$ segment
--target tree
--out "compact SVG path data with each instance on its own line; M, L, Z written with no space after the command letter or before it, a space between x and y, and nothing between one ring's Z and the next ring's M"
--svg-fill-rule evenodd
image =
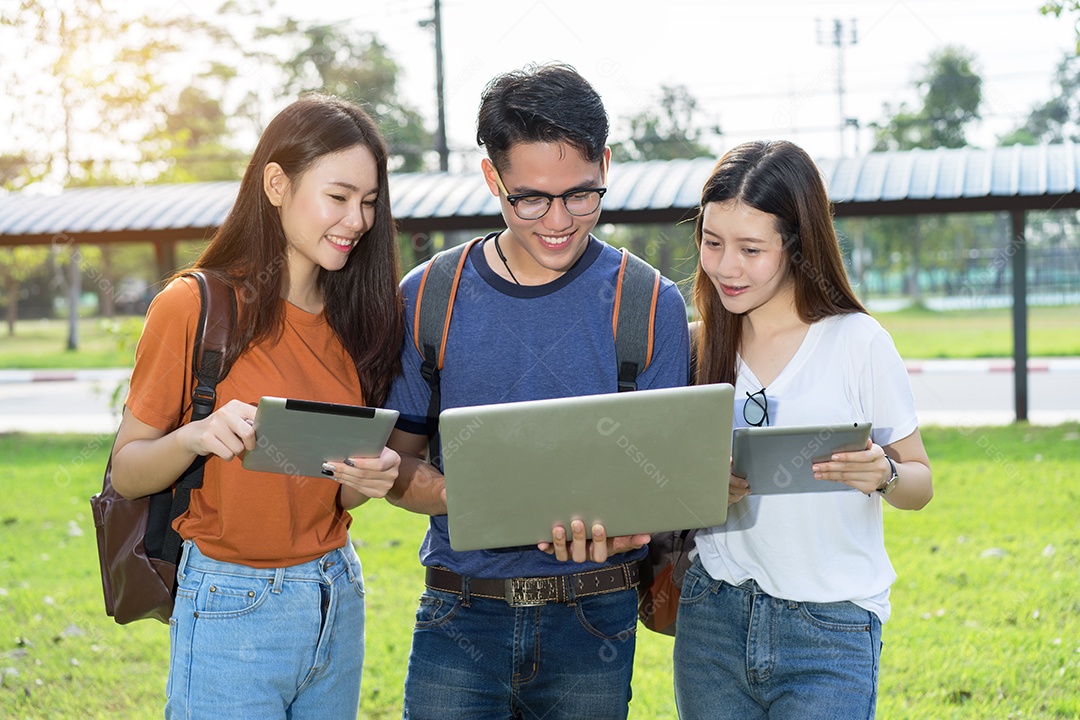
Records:
M661 85L657 105L626 119L629 126L629 140L612 143L612 157L615 162L665 160L714 156L714 152L704 141L708 133L720 135L719 127L704 129L699 120L700 111L697 100L684 85ZM637 255L650 261L667 277L672 277L676 270L687 276L686 268L673 268L673 259L677 250L680 257L696 255L686 241L688 232L678 226L629 226L619 229L612 238L615 243L628 245Z
M1042 5L1039 11L1044 15L1053 15L1058 18L1066 11L1073 13L1080 13L1080 0L1049 0ZM1080 19L1078 19L1075 24L1077 41L1076 52L1080 56Z
M198 85L190 85L182 91L170 111L164 114L164 122L146 135L142 144L145 159L163 167L154 181L158 183L176 183L223 180L236 180L241 177L248 158L248 153L232 146L229 140L228 120L232 116L225 111L221 100L212 96L207 89Z
M283 95L315 91L336 95L364 106L373 116L395 159L393 170L404 172L420 171L425 168L425 155L433 150L431 134L425 129L420 112L400 99L397 82L401 69L390 56L386 47L371 33L358 32L341 25L303 25L291 18L278 27L262 29L264 35L292 36L300 49L282 64L286 73Z
M684 85L661 85L658 107L647 109L629 119L630 139L625 142L612 144L613 159L619 161L669 160L683 158L693 158L712 155L712 150L702 142L704 131L697 123L698 101ZM720 134L719 127L713 127L712 132Z
M195 36L206 37L216 43L226 42L227 32L185 14L167 18L156 15L135 15L117 3L100 0L23 0L14 12L0 16L0 24L10 29L19 42L5 48L6 62L19 62L24 71L9 76L4 91L17 108L19 123L6 139L20 147L41 148L40 162L47 166L46 177L65 186L73 181L91 179L109 164L108 172L128 180L137 177L138 156L130 150L158 117L171 92L162 79L179 64Z
M916 81L922 107L914 108L902 102L895 114L887 103L884 108L886 115L892 115L883 123L874 125L876 138L874 151L948 148L967 146L966 127L979 119L982 96L982 81L976 69L977 63L975 55L961 48L948 46L933 53ZM895 264L894 259L899 257L901 270L906 271L905 290L917 303L921 298L920 279L923 253L933 255L952 246L954 235L949 224L916 217L894 217L881 219L872 225L867 235L875 265L881 264L883 272Z
M1054 89L1049 100L1033 108L1024 124L998 140L1001 146L1017 144L1031 145L1043 143L1059 143L1067 141L1080 141L1080 56L1066 54L1056 68L1053 80Z
M981 118L979 110L982 100L982 80L976 69L977 62L974 54L956 46L947 46L931 55L915 83L920 95L921 107L915 110L903 102L894 113L889 103L883 107L888 119L882 124L875 124L875 151L965 147L967 143L965 134L967 125Z

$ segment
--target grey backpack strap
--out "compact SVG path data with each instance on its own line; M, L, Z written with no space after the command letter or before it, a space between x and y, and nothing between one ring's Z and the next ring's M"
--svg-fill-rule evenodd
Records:
M445 358L446 341L461 273L470 249L483 238L477 238L469 242L440 252L429 263L423 274L418 290L414 314L414 343L422 359L420 372L431 389L431 396L427 413L427 434L429 438L429 460L437 464L438 432L438 418L441 407L440 374Z
M619 392L637 390L637 378L651 363L653 346L656 310L660 284L660 273L647 263L623 248L623 257L617 282L613 315L613 331L615 342Z

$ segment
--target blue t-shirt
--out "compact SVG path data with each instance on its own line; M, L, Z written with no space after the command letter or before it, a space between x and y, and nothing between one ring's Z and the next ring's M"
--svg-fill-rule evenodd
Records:
M612 317L621 252L591 236L585 252L565 274L543 286L520 286L498 276L485 261L482 242L473 245L463 269L446 344L445 363L440 375L441 409L616 392L617 375ZM432 516L430 526L420 550L420 561L427 566L443 566L465 576L494 578L560 575L599 568L601 564L561 562L534 547L456 552L450 548L446 515ZM688 381L689 343L684 299L671 281L662 278L656 313L652 364L638 377L638 389L684 386ZM419 372L422 359L414 344L412 327L417 291L425 266L413 269L400 283L406 302L407 331L403 351L403 374L394 382L386 406L400 411L398 429L423 436L431 389ZM640 559L645 549L614 556L606 565ZM507 482L514 482L513 467L506 468Z

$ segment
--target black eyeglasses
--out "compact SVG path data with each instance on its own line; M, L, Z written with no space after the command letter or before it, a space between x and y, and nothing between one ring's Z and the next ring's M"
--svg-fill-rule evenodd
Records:
M746 391L747 400L744 402L743 411L743 416L744 420L748 425L756 427L769 426L768 403L764 388L752 394Z
M546 215L554 199L560 199L569 214L575 216L587 216L596 212L607 189L607 187L574 189L559 195L537 192L514 194L508 194L500 176L496 170L495 177L499 187L519 218L525 220L537 220Z

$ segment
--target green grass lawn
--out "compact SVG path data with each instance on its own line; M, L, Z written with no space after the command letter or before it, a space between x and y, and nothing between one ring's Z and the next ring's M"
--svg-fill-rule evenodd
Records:
M35 320L18 323L15 337L0 335L0 368L83 369L105 367L130 367L133 362L135 341L141 328L141 318L124 318L117 321L82 319L79 324L80 350L66 351L67 322L59 320ZM909 359L1011 357L1013 342L1010 310L935 311L919 308L874 315L891 334L902 357ZM1080 323L1077 319L1080 309L1073 307L1036 307L1029 310L1029 356L1080 356Z
M901 311L875 314L876 318L890 333L901 356L907 359L1010 357L1013 352L1011 309L999 309L960 311L936 311L920 308L910 308ZM1080 307L1029 307L1028 324L1028 356L1039 357L1080 355Z
M921 513L886 511L886 539L898 576L893 593L893 617L885 627L878 718L1080 718L1080 490L1076 469L1080 456L1080 424L1053 427L925 429L925 440L934 468L936 496ZM1 435L0 459L0 718L140 718L160 716L168 661L167 626L147 621L119 627L103 614L93 524L87 498L97 490L112 437ZM374 501L356 511L352 532L364 564L368 593L367 651L361 717L381 719L398 718L415 604L423 580L415 554L426 520ZM631 718L674 718L671 672L671 639L641 630L636 661Z
M16 324L16 335L9 336L4 328L0 337L0 369L16 368L21 369L83 369L133 366L134 345L142 326L142 318L127 318L110 321L101 319L83 318L78 321L78 350L67 351L68 323L61 320L25 320Z

